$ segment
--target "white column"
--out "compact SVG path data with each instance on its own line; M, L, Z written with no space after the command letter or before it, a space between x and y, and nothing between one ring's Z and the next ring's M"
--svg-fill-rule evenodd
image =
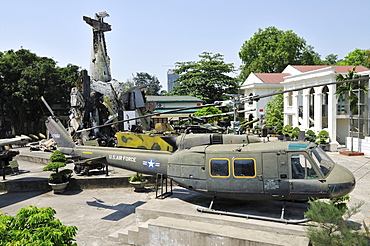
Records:
M336 86L334 85L328 85L329 92L328 93L328 130L330 138L329 149L331 151L337 151L338 143L336 140L336 136L337 112L337 99L335 94Z
M289 124L288 118L288 114L287 113L285 113L289 111L287 110L289 105L289 93L285 93L284 96L284 108L283 112L284 116L283 119L284 117L284 123L283 127L284 126Z
M304 89L303 92L303 115L302 130L306 130L305 131L309 129L309 95L310 89Z
M314 113L314 128L316 131L320 131L322 128L322 101L323 103L322 95L323 97L322 91L323 87L321 86L322 87L317 87L315 88Z
M299 93L298 91L294 91L292 95L292 103L293 119L293 128L295 127L299 127L299 115L298 98Z

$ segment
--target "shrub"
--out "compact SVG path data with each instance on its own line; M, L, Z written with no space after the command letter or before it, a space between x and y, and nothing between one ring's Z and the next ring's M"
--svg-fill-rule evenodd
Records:
M352 207L347 207L346 200L347 202L350 196L346 196L338 199L333 199L328 202L317 200L313 201L309 201L310 207L305 215L308 219L312 221L307 229L307 233L310 240L313 245L318 246L336 245L340 246L353 245L368 245L368 241L369 239L366 234L359 231L356 231L354 225L348 222L349 218L353 215L359 212L363 202Z
M142 174L137 172L138 173L133 174L129 179L130 182L145 182L146 180L146 179Z
M6 215L0 212L0 245L38 245L42 246L61 245L77 245L74 238L77 233L77 227L73 226L66 226L61 223L59 219L55 219L54 215L57 214L55 210L49 207L43 207L39 209L33 206L28 206L19 210L16 216L12 216Z

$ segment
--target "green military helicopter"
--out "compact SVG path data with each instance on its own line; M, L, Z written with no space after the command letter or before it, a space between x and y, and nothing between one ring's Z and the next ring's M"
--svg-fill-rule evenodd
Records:
M188 189L216 197L243 200L292 200L316 198L339 198L351 192L355 186L355 179L353 174L346 168L333 162L316 144L307 142L293 142L283 141L263 142L256 136L212 133L190 134L184 134L162 138L172 148L168 150L134 149L130 148L87 146L76 144L58 119L54 116L50 116L46 122L49 132L56 142L59 150L66 154L69 154L85 162L100 163L151 175L160 174L167 178ZM288 221L284 219L284 206L280 219L264 217L262 219L288 223L300 223L306 220ZM247 100L256 100L273 94L262 96L252 96ZM203 212L212 212L213 200L209 209L199 209ZM216 104L197 106L200 107L213 106ZM277 95L288 91L273 93ZM342 81L326 84L342 83ZM247 218L254 218L248 214ZM146 116L142 116L132 120Z

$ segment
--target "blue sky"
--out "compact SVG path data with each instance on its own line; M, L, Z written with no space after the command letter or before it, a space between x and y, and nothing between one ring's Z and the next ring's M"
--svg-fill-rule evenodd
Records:
M104 20L112 25L112 31L106 33L106 37L113 78L124 82L137 72L145 72L157 76L166 90L166 73L177 62L198 60L198 55L205 51L223 54L225 62L232 63L238 68L241 64L238 54L243 43L252 37L254 33L269 26L274 26L281 30L290 30L306 40L322 58L332 53L342 58L356 48L370 49L370 15L370 0L355 0L351 1L337 0L288 0L284 1L262 0L257 1L241 0L120 0L113 1L107 0L67 0L61 1L39 0L7 1L1 0L0 51L23 48L28 49L40 56L50 57L57 61L59 66L65 66L69 63L88 69L92 42L92 30L81 18L85 15L93 18L95 12L106 11L111 15Z

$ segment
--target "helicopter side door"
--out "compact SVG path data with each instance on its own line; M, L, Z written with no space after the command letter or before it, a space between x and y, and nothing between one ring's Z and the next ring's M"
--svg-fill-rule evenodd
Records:
M289 171L286 152L280 153L282 152L270 152L268 153L262 153L263 167L263 176L264 190L265 194L269 195L273 197L279 197L284 198L289 192Z
M263 183L261 175L262 173L261 153L257 153L255 154L251 154L247 156L244 155L239 157L235 156L228 158L221 157L214 155L208 159L208 176L207 181L209 191L220 192L244 195L253 197L256 194L263 194Z
M326 193L324 184L320 173L317 168L309 158L307 153L303 152L293 152L288 154L290 165L290 169L291 177L289 181L290 187L290 193L293 197L301 195L308 197L314 197Z

